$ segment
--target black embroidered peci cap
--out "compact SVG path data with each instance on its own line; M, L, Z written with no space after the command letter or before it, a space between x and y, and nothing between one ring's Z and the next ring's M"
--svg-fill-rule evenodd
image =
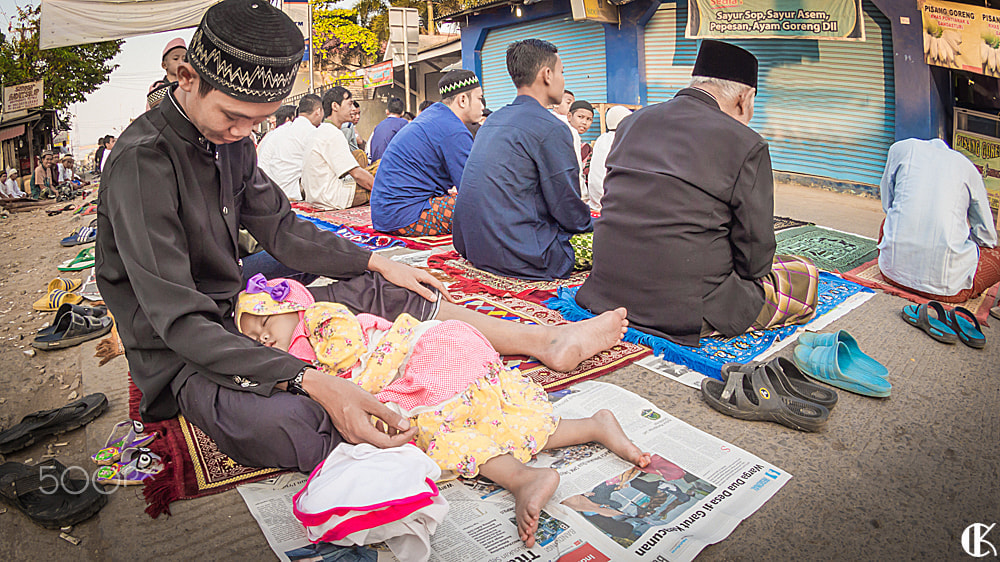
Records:
M584 109L594 114L595 111L592 105L588 102L584 100L577 100L570 105L569 113L573 113L575 111L579 109Z
M242 101L265 103L283 99L291 92L304 51L304 39L296 25L288 16L265 0L223 0L208 9L193 36L187 54L188 60L203 80L227 95Z
M742 48L732 44L714 40L706 39L702 41L691 76L700 76L721 79L741 83L756 89L758 74L758 60L753 54Z
M480 83L477 76L474 72L462 69L456 69L448 72L440 79L438 84L441 97L448 97L480 87Z

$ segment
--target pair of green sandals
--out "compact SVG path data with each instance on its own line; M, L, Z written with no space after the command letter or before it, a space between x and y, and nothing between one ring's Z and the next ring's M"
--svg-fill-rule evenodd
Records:
M89 268L94 266L96 262L95 248L92 246L82 250L73 258L64 262L56 268L60 271L78 271Z

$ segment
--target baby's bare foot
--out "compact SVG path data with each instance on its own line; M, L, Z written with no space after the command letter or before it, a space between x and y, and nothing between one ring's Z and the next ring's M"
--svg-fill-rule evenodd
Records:
M641 451L626 435L613 413L605 408L594 414L593 419L599 424L600 432L597 441L622 458L640 467L646 467L650 461L650 454Z
M542 508L553 495L559 484L559 475L555 470L548 468L528 468L519 484L511 488L511 492L515 495L515 512L519 537L529 549L534 545L539 519Z

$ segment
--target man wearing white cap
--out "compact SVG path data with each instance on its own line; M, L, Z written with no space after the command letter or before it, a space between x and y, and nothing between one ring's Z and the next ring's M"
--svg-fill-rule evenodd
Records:
M604 194L604 181L606 174L606 161L615 138L616 130L621 121L632 113L627 107L617 105L607 110L605 117L605 122L608 130L596 139L592 152L588 182L589 206L598 213L601 209L601 200Z
M147 95L147 110L159 104L165 96L170 84L177 81L176 71L180 63L183 62L187 51L185 41L181 38L176 38L167 43L163 51L161 57L161 66L167 74L162 79L158 80L151 86Z
M0 189L5 197L23 198L27 197L27 194L20 190L16 179L18 175L18 171L14 168L9 168L6 173L6 180L0 184Z

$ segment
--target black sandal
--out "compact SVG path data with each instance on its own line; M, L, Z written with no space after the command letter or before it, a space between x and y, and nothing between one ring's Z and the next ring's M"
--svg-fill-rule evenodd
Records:
M114 321L108 316L97 317L80 314L70 310L57 320L52 331L43 335L36 336L31 344L35 348L43 350L51 350L71 347L102 336L111 331Z
M821 405L779 393L770 380L764 365L757 364L751 371L729 367L726 383L707 377L702 380L701 386L703 399L714 409L737 419L776 422L796 430L816 432L824 428L829 416L829 410Z
M94 393L60 408L37 412L24 417L18 424L0 433L0 454L6 454L30 446L42 437L61 434L78 428L95 419L107 409L108 405L107 397L101 393Z
M9 461L0 466L0 497L4 502L28 516L31 520L45 528L54 529L77 524L95 515L107 502L107 495L86 479L74 479L71 472L57 460L52 459L33 466Z

